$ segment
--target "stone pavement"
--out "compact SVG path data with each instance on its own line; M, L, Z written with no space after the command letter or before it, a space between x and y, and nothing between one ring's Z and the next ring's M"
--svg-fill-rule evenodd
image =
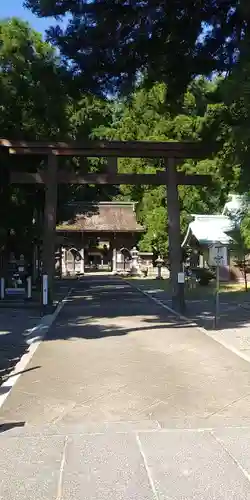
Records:
M185 316L207 330L212 337L240 352L245 356L249 356L250 361L250 303L244 298L249 294L242 293L238 294L237 292L231 293L226 292L220 296L220 319L219 324L216 330L214 328L214 302L212 297L205 299L186 299L186 304L187 308ZM146 280L134 280L132 284L169 307L171 308L172 304L169 294L161 289L156 281L153 283Z
M0 500L11 500L93 500L117 499L132 500L196 500L247 499L250 495L250 364L229 351L195 328L180 320L118 278L85 277L78 283L45 340L36 352L26 372L19 379L11 394L0 411Z
M41 316L39 310L25 310L12 308L14 309L0 309L0 384L7 378L9 374L20 359L27 350L28 347L25 341L23 334L26 330L33 328L40 320ZM1 387L0 389L0 395L1 393Z
M40 304L33 304L25 306L20 307L20 301L18 301L18 306L13 299L11 308L9 302L7 307L3 307L6 302L2 301L0 311L0 384L7 379L10 373L17 363L27 350L28 346L26 342L24 333L36 326L41 320L41 309ZM68 292L71 286L70 282L66 280L65 281L57 280L55 288L57 301L62 300Z

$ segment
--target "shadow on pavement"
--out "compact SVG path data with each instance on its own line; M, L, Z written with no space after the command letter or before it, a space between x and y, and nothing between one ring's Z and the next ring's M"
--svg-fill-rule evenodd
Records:
M27 369L17 372L16 372L13 374L11 374L7 377L8 379L14 376L20 375L26 373L36 370L42 367L40 366L33 366L35 367L31 367ZM1 388L0 386L0 390L1 392Z
M219 329L232 329L244 327L250 325L250 292L240 291L222 291L219 296L220 302ZM190 294L186 294L186 307L185 316L196 322L201 326L209 330L214 329L215 301L215 296L204 287L200 287ZM148 284L146 280L135 280L133 284L170 307L172 307L170 291L161 289L157 283L152 281Z
M57 320L46 337L45 341L64 339L70 339L79 338L91 340L107 337L122 336L135 332L148 330L152 331L162 329L175 329L179 328L188 329L191 325L184 321L177 319L175 315L166 311L160 306L154 303L144 295L119 279L111 278L105 282L97 284L92 276L91 281L87 278L80 281L75 287L74 292L67 300L67 304L60 314ZM132 318L138 316L141 318L141 326L138 327L138 321L134 324Z
M16 422L0 424L0 433L3 433L15 428L20 428L25 426L25 422L23 421L19 422Z
M29 348L26 338L27 332L37 325L41 319L41 312L40 308L35 309L23 308L16 308L13 304L13 308L7 307L0 308L0 386L9 376L11 372ZM71 286L71 283L67 281L57 280L55 286L56 300L60 301L66 296Z
M35 319L30 319L28 315L22 311L8 311L0 310L0 380L0 384L6 379L18 362L28 349L28 347L23 336L23 331L29 327L31 328L34 324Z

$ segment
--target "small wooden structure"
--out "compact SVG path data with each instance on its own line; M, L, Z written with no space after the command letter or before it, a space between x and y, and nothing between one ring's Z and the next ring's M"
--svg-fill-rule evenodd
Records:
M188 175L177 171L176 164L187 158L201 159L207 157L211 151L201 143L179 142L119 141L87 141L82 143L48 142L31 142L0 139L0 148L7 149L10 155L34 155L42 158L47 157L47 169L37 172L29 172L15 171L10 173L10 182L16 184L45 184L44 232L43 243L43 272L48 275L52 299L52 288L55 264L56 209L57 205L57 183L82 184L110 184L155 185L166 184L167 188L169 251L172 286L172 306L179 310L184 310L184 286L178 282L178 274L182 269L182 262L180 224L180 213L178 195L178 184L207 185L211 177L204 175ZM104 157L109 159L107 173L103 174L97 173L76 174L75 172L64 171L58 170L58 160L59 156L74 157ZM117 159L122 157L139 158L158 158L163 160L165 167L153 174L130 174L118 173L117 166Z
M221 243L221 259L219 264L220 276L220 281L228 281L231 279L242 279L242 273L240 269L237 265L237 251L235 247L235 243L233 237L235 228L239 228L247 206L248 202L247 196L233 193L228 195L228 200L225 204L221 213L213 214L192 214L193 219L189 225L184 239L182 245L183 247L188 246L192 248L193 252L197 257L196 267L216 267L217 245Z

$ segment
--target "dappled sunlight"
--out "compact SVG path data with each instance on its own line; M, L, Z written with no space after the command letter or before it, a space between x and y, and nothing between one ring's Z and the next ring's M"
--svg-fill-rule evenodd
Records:
M147 293L152 294L162 292L162 289L158 288L159 289L152 289L144 288L143 291L145 291Z
M238 328L242 328L250 323L250 303L249 294L245 292L242 284L232 283L221 283L219 298L220 299L219 324L219 329L228 330ZM204 327L209 330L213 330L214 326L215 304L215 291L214 284L207 286L198 286L193 290L185 290L185 295L186 307L185 316L196 322L200 326ZM171 295L171 291L169 285L169 280L164 280L157 282L154 280L134 279L133 283L136 287L150 296L155 298L170 308L172 306Z
M82 300L80 309L74 304L68 304L68 306L60 316L53 331L51 331L46 339L51 341L83 339L92 340L100 339L108 337L120 337L130 335L137 333L145 334L158 333L165 330L176 328L186 329L190 327L190 324L178 319L170 313L152 303L150 308L147 308L147 299L142 294L139 301L133 301L133 308L128 306L124 308L124 300L118 300L115 302L104 300L101 292L98 300L95 296L95 302ZM151 314L157 309L157 314ZM138 296L134 290L134 297ZM89 315L90 311L92 311L93 315ZM85 316L83 311L87 311Z

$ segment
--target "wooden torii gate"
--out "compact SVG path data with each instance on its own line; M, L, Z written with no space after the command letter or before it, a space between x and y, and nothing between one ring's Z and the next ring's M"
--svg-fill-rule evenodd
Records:
M178 185L207 185L211 180L209 175L189 175L177 171L177 164L187 158L200 159L207 157L209 153L208 148L201 143L185 142L118 141L87 141L82 143L48 142L31 142L0 139L0 148L7 149L10 155L34 155L47 158L47 168L34 173L17 171L10 171L10 184L45 184L45 192L43 251L43 272L47 274L52 296L55 259L56 212L57 204L57 184L105 184L118 185L122 184L141 185L167 185L167 193L169 252L171 274L172 296L172 307L182 312L185 308L184 295L184 286L178 282L178 273L182 271L181 235L180 230L180 213L178 191ZM108 157L108 164L107 173L79 173L58 170L58 156L75 157ZM158 158L164 161L165 169L152 174L117 173L117 158Z

